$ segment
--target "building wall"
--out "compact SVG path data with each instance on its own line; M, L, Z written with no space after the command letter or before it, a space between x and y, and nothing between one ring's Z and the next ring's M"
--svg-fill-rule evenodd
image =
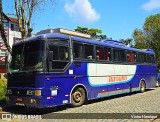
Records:
M0 73L5 73L6 71L5 59L5 55L7 48L6 48L4 43L1 37L1 34L0 37ZM4 20L4 26L5 34L8 41L9 39L9 22L6 20Z
M21 39L21 33L17 31L19 30L16 29L12 30L11 28L11 24L13 24L19 26L17 24L13 23L10 22L9 25L9 44L12 48L12 44L13 45L15 40L17 39L17 40Z
M11 48L12 48L12 46L17 39L21 39L21 33L19 32L17 27L18 27L17 23L14 23L10 21L4 20L4 27L6 35L7 41L8 41ZM5 54L7 50L3 41L0 35L0 73L4 73L6 72L5 59Z

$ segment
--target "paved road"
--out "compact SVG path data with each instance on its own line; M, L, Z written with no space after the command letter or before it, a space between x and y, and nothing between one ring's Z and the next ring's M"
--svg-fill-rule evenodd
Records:
M90 121L88 122L95 121L101 121L99 122L108 121L113 121L113 120L113 119L104 119L107 118L118 118L114 120L115 121L119 122L117 121L121 120L123 122L133 121L135 122L139 121L143 122L144 121L148 122L152 121L156 122L160 122L160 119L156 119L157 114L149 114L152 113L159 113L159 117L160 115L160 87L154 89L148 90L144 93L138 93L138 92L131 94L127 94L115 96L110 97L96 100L89 101L87 105L84 105L80 107L75 108L71 108L71 107L67 105L54 108L48 110L44 110L39 112L27 111L27 109L23 107L15 107L7 108L2 111L7 112L14 114L28 115L31 114L39 114L43 116L41 117L46 119L47 120L41 119L43 120L35 120L38 122L53 121L52 118L72 118L71 120L67 119L65 121L75 121L75 118L77 122L80 121ZM149 115L149 119L130 119L133 117L136 118L141 117L145 117L147 118ZM58 122L63 121L62 119L57 119ZM124 114L126 113L135 113L133 114ZM113 114L105 114L107 113L115 113ZM67 114L69 113L75 113L73 114ZM144 114L139 114L141 113L146 113ZM151 116L152 117L154 118L152 120ZM95 114L92 113L97 113ZM89 118L94 118L92 119Z

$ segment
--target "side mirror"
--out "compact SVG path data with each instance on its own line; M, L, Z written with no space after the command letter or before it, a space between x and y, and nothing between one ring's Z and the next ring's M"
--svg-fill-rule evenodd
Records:
M53 51L49 51L49 61L52 61L53 59Z

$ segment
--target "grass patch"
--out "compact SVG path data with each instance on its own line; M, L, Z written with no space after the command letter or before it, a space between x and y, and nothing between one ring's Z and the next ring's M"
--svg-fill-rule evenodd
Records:
M3 78L1 79L0 80L0 103L4 102L5 100L5 96L7 84L7 80Z

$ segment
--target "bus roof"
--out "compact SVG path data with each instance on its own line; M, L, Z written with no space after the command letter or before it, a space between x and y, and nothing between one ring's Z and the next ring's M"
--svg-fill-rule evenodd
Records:
M37 35L33 37L31 37L21 40L19 40L14 43L14 45L27 42L30 41L38 40L42 40L48 38L62 38L69 39L69 36L65 34L55 33L46 33L48 34L43 34Z
M155 54L153 50L151 49L145 49L143 50L135 48L128 47L122 42L114 40L109 40L105 39L100 41L94 40L89 39L75 36L71 36L72 40L75 41L86 43L88 43L98 45L112 47L116 48L129 50L132 51L141 52L146 53ZM38 40L42 40L48 38L46 39L53 38L63 38L68 39L70 38L69 35L58 33L54 33L56 32L52 33L41 34L33 37L27 38L23 40L18 41L13 45L15 45L26 42L31 41Z

